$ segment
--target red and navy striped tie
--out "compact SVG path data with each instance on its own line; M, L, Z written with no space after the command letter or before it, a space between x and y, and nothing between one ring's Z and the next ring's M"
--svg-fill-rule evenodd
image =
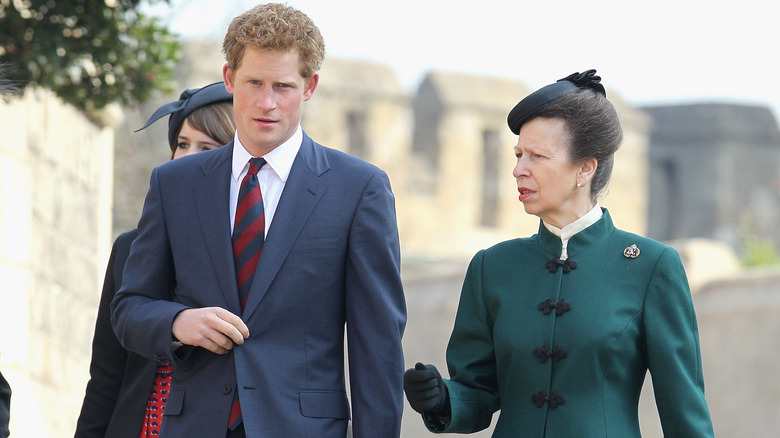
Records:
M232 237L234 258L242 313L243 312L264 242L265 219L262 195L257 176L260 169L266 162L263 158L252 158L249 163L249 169L241 184L238 197Z
M262 195L258 180L257 174L266 162L263 158L251 158L249 164L249 169L241 184L238 197L232 237L234 257L241 310L243 312L264 242L265 219ZM242 421L240 402L238 398L238 388L236 388L233 405L231 409L229 421L229 428L233 431Z

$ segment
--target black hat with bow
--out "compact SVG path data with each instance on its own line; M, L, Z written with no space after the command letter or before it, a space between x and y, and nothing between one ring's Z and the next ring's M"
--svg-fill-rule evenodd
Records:
M228 92L225 86L224 82L218 82L196 89L188 89L182 92L178 101L171 102L163 105L156 110L147 121L145 125L135 131L136 132L144 129L163 116L170 114L168 125L168 138L171 149L175 150L177 132L184 121L190 114L199 108L212 104L222 102L232 102L234 96Z
M582 88L587 88L601 94L606 98L606 93L604 87L600 84L601 78L597 76L595 69L591 69L582 73L576 72L570 75L544 87L530 94L520 101L510 112L507 119L509 127L514 134L518 135L522 125L540 110L558 98Z

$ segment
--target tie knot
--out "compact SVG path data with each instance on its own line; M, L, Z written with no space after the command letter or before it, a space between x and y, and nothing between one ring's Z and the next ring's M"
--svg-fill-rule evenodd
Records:
M252 158L249 162L249 167L248 174L252 175L256 175L266 162L267 161L263 158Z

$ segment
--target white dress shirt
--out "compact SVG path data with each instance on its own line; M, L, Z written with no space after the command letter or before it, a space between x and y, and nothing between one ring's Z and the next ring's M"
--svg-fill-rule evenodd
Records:
M257 175L262 194L265 219L265 233L266 237L270 227L283 190L290 173L293 163L302 143L303 133L299 124L294 134L282 144L263 156L267 163L262 167ZM240 141L237 132L234 138L234 144L232 160L232 177L230 183L230 212L231 229L233 229L235 220L235 214L241 182L248 171L249 161L253 157L246 149Z

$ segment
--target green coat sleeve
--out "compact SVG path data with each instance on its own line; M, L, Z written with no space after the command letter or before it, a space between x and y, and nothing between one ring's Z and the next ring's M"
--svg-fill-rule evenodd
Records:
M653 378L653 388L661 422L665 437L714 437L712 425L704 394L704 386L696 318L687 279L677 251L667 247L659 259L651 278L645 304L644 319L645 347L649 370Z
M461 433L471 433L485 429L490 425L493 413L499 409L499 399L492 331L492 321L485 303L482 279L484 251L480 251L475 255L470 264L463 285L454 327L447 349L447 362L450 379L445 381L450 397L452 414L450 422L444 427L426 416L423 416L428 429L434 432Z

